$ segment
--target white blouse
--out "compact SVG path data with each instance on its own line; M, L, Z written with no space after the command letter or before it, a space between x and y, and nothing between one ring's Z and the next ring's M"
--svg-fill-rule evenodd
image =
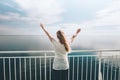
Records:
M63 45L59 42L54 39L52 39L52 43L54 47L55 53L55 57L53 63L53 69L56 70L64 70L69 69L68 55L68 52L66 52L64 45Z

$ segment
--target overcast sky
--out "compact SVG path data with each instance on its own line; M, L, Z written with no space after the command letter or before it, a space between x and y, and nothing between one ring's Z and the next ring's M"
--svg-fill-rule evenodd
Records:
M42 35L43 33L39 27L40 22L41 23L43 23L46 25L50 32L53 32L57 30L55 29L62 29L68 32L68 33L71 32L80 27L82 30L81 34L90 35L120 35L120 0L0 0L0 35L11 35L9 34L16 35Z
M67 35L72 35L75 31L77 28L81 28L82 30L79 37L81 39L77 39L76 42L80 43L80 46L85 47L91 48L106 49L119 49L120 43L120 17L120 0L0 0L0 35L45 35L45 33L40 29L39 24L42 23L46 25L46 27L50 33L55 34L56 30L60 29L64 30Z

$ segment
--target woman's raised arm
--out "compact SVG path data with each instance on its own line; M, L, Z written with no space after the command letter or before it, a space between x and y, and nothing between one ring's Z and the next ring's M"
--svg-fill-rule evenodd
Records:
M51 42L53 38L48 32L45 28L46 27L42 24L40 24L40 25L42 29L46 34L50 40Z
M76 32L71 38L71 44L77 36L80 31L81 31L80 27L79 30L78 28Z

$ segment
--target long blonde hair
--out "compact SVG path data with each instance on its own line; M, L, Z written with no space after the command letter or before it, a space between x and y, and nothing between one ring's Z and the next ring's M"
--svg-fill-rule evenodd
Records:
M57 33L57 38L59 39L60 43L64 45L66 52L70 52L70 50L71 50L69 45L66 39L64 32L60 30L58 30Z

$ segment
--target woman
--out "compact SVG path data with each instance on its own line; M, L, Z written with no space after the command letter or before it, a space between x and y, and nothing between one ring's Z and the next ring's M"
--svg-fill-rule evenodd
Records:
M53 78L52 76L53 79L51 80L68 80L68 71L69 67L68 58L68 53L70 53L71 49L69 43L66 38L64 32L60 30L58 30L56 34L58 39L58 41L56 40L48 33L43 24L40 25L43 30L46 34L50 40L54 47L55 53L55 57L53 63ZM78 34L81 30L82 29L77 29L76 33L72 36L70 44L71 43L72 43L74 39Z

